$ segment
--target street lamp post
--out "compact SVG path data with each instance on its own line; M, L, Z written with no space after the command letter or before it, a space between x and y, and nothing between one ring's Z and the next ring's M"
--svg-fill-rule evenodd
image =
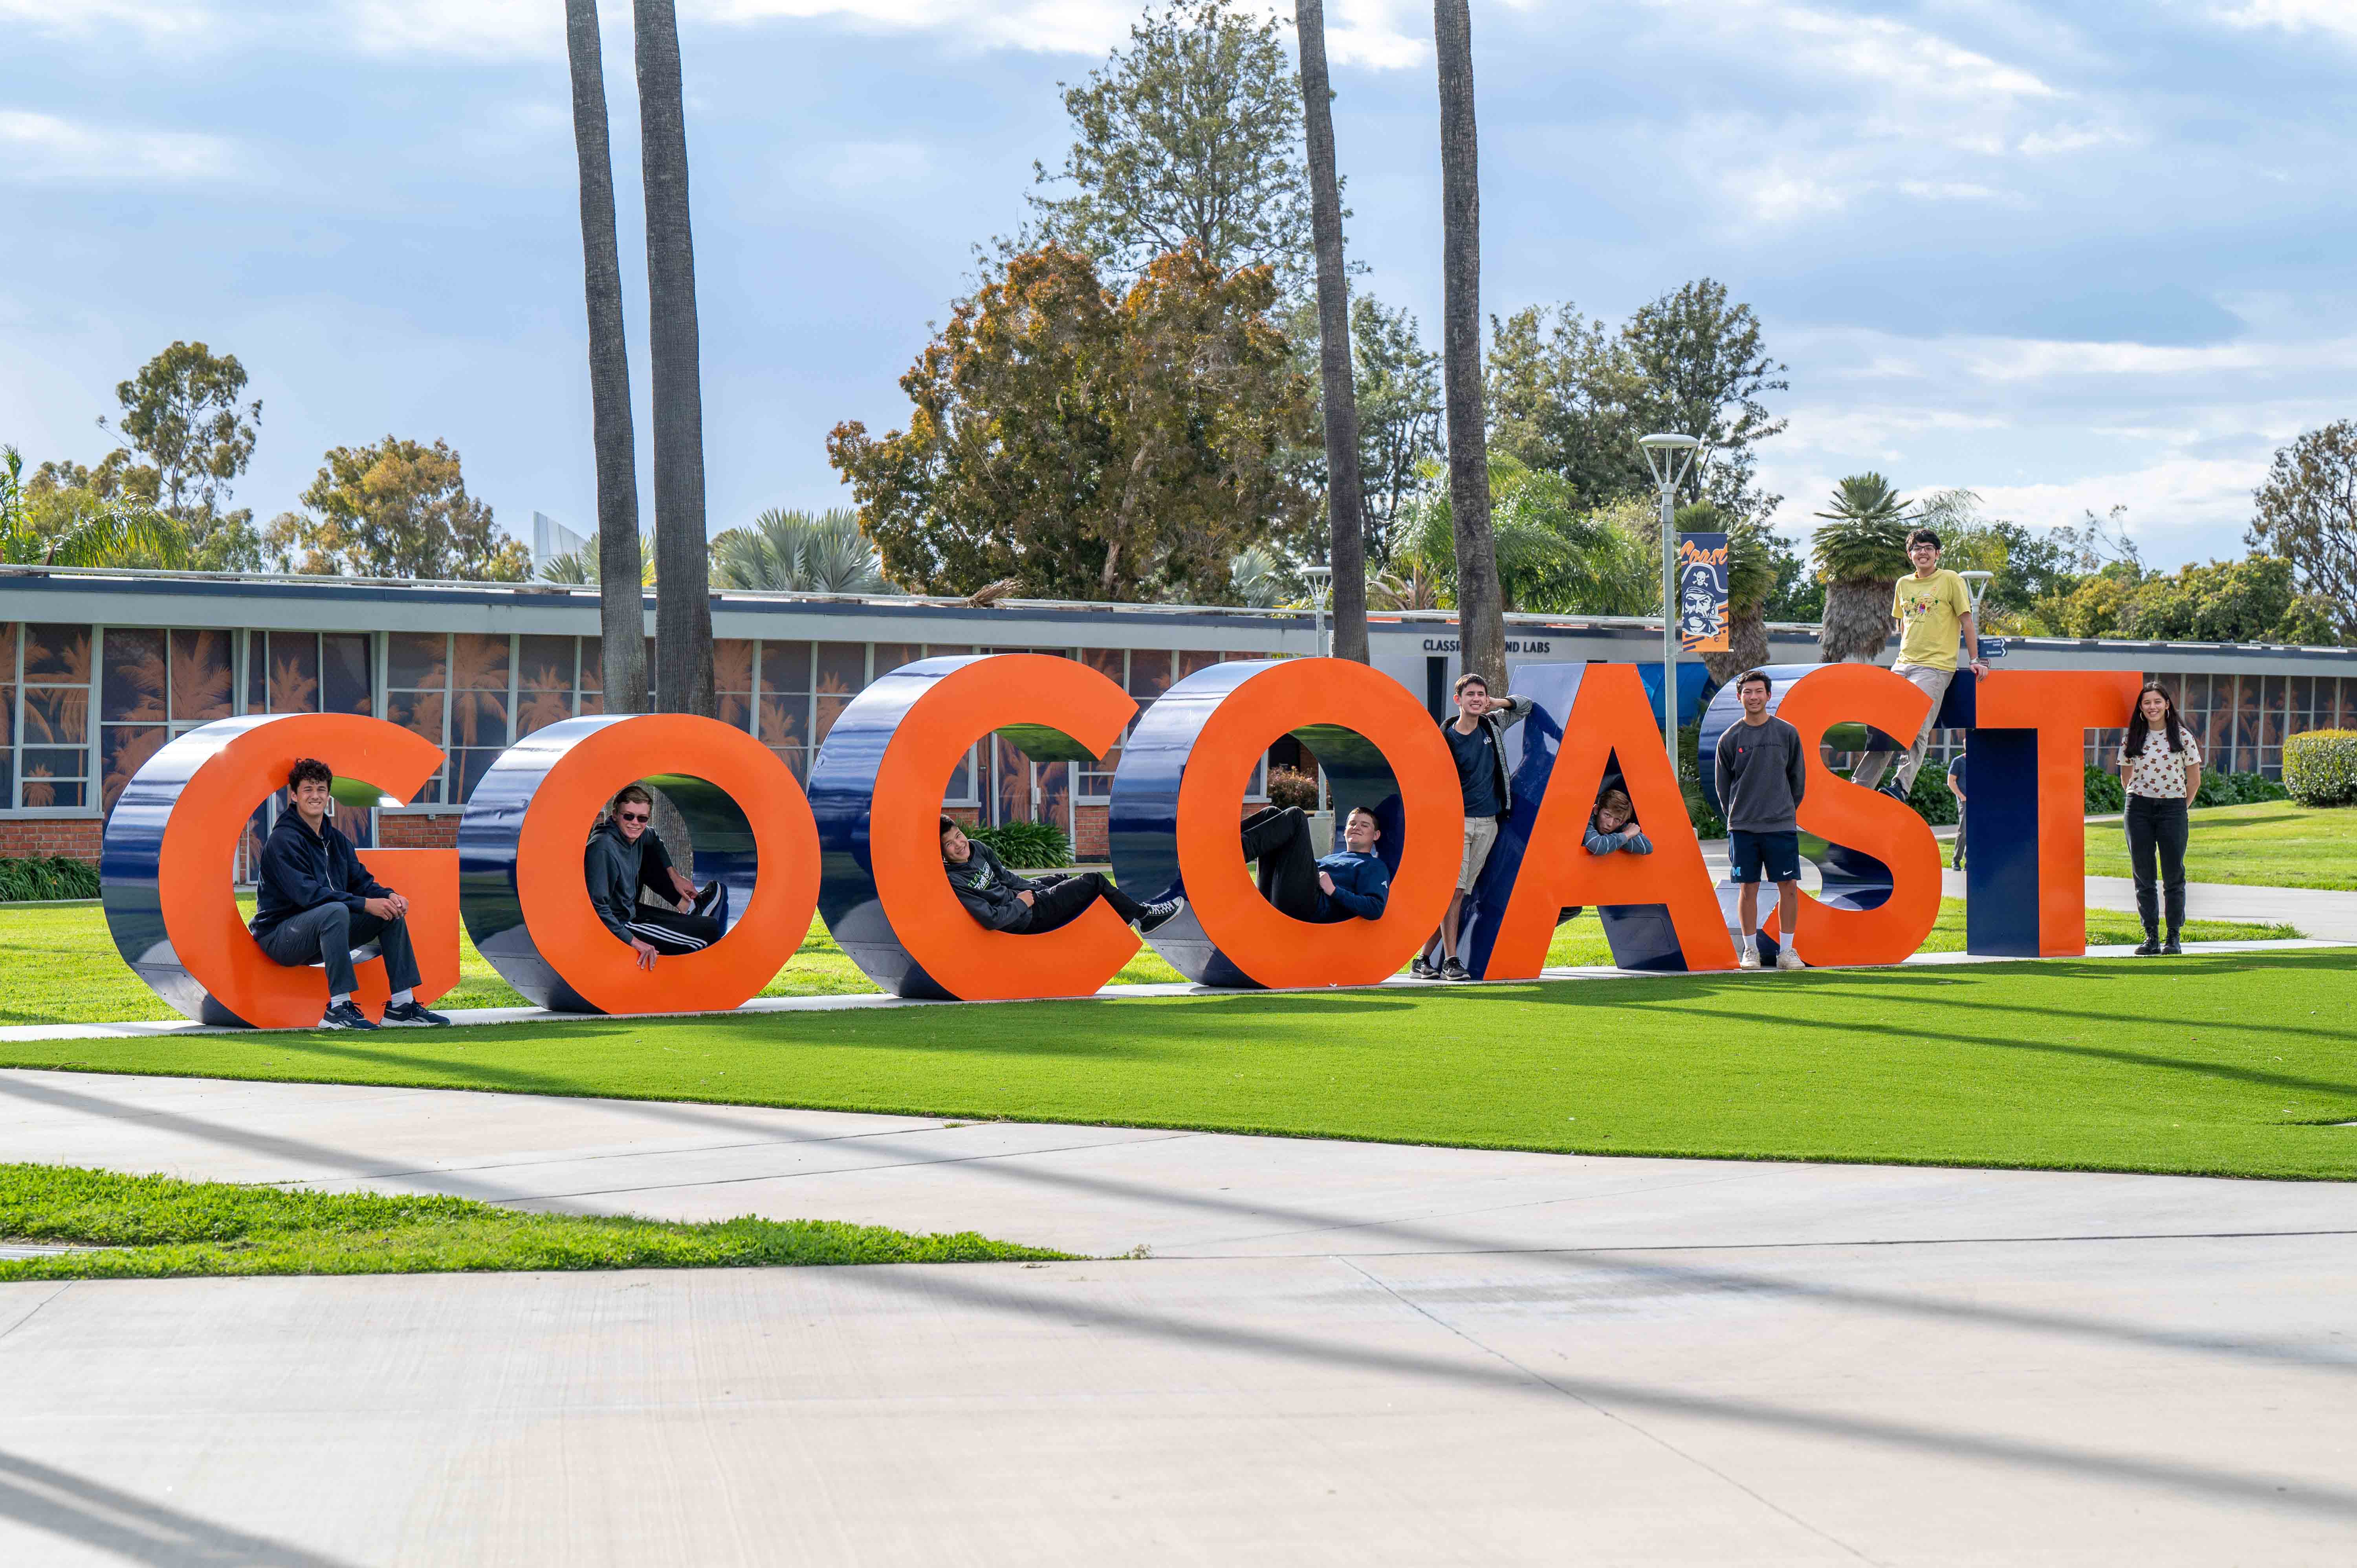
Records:
M1676 491L1694 467L1703 443L1696 437L1681 434L1652 434L1638 438L1659 491L1659 513L1663 557L1663 740L1674 771L1677 766L1676 675L1678 647L1675 614L1677 596L1674 515Z
M1330 651L1328 641L1324 614L1330 590L1331 567L1320 565L1302 567L1302 574L1308 582L1314 618L1314 646L1319 657L1329 656Z

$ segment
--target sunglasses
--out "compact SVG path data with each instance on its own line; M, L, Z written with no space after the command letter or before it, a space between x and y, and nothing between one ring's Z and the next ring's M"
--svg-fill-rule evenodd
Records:
M633 812L625 811L618 814L620 821L627 822L645 822L651 821L651 813L646 811Z

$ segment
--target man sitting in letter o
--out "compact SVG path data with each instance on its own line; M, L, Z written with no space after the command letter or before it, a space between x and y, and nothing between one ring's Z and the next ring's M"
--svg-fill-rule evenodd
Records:
M661 836L650 830L653 797L642 785L630 784L615 795L606 816L593 831L585 850L585 876L592 902L606 929L635 950L640 968L651 971L660 954L692 954L721 940L725 886L716 878L699 894L691 880L673 867ZM667 902L665 907L641 906L638 897L642 886Z
M1243 857L1256 864L1259 891L1280 913L1312 923L1337 923L1349 918L1379 919L1384 911L1389 893L1389 869L1372 849L1381 833L1372 812L1363 807L1352 808L1344 825L1345 848L1319 858L1313 855L1308 818L1298 808L1269 808L1257 811L1242 824Z
M358 982L350 950L372 940L378 943L393 993L382 1017L389 1026L440 1026L450 1020L419 1004L413 993L421 976L404 919L409 900L374 879L359 859L350 840L328 819L333 772L320 760L304 757L293 765L286 782L294 808L279 816L261 852L257 871L257 911L248 929L271 961L287 968L324 962L330 996L320 1027L365 1030L378 1027L351 1001Z
M1102 898L1122 920L1144 934L1157 929L1184 908L1182 897L1142 906L1101 874L1051 875L1034 880L1008 869L987 843L967 838L957 821L944 814L939 818L943 866L953 892L969 915L988 929L1034 935L1054 930L1074 920L1092 903Z

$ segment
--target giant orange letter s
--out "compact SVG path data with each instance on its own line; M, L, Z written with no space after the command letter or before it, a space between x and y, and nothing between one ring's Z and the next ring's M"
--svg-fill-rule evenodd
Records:
M339 800L362 806L406 801L442 763L442 750L412 732L382 720L348 714L294 714L222 719L185 734L156 753L125 786L106 825L101 859L109 929L126 962L172 1006L206 1023L286 1028L317 1025L328 996L322 969L275 965L248 933L233 897L237 843L254 808L283 786L294 761L316 757L334 770ZM373 850L364 856L371 872L411 900L407 923L423 977L418 997L430 1003L457 983L457 852L441 849ZM389 993L381 959L361 965L357 1003L372 1016L380 1015Z

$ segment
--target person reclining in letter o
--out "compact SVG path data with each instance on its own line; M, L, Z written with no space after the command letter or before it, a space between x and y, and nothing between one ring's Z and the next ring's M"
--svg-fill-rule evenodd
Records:
M725 887L716 878L699 894L692 881L674 868L662 838L650 829L653 797L644 787L634 783L619 791L585 848L584 872L592 902L606 929L637 951L639 967L652 971L659 955L693 953L719 941L723 934ZM640 889L651 889L667 907L640 905Z
M944 871L961 905L985 929L1025 934L1041 934L1067 925L1100 898L1142 934L1155 930L1184 908L1183 897L1142 906L1101 874L1049 875L1032 880L1008 869L987 843L969 839L954 818L940 816L940 835Z
M1308 817L1297 808L1269 808L1257 811L1241 825L1243 857L1256 864L1260 893L1282 914L1313 923L1337 923L1349 918L1379 919L1384 912L1390 887L1389 869L1372 849L1381 833L1372 813L1363 807L1353 808L1344 825L1345 847L1320 858L1313 855Z
M263 848L257 869L257 909L248 929L272 961L289 968L324 963L330 996L319 1027L370 1030L378 1027L351 1002L357 981L351 949L374 940L382 957L393 994L382 1016L389 1026L442 1026L450 1021L416 1002L413 991L422 978L405 922L408 899L377 881L360 861L350 840L328 820L333 774L325 763L310 757L295 762L286 779L293 808L280 815Z

